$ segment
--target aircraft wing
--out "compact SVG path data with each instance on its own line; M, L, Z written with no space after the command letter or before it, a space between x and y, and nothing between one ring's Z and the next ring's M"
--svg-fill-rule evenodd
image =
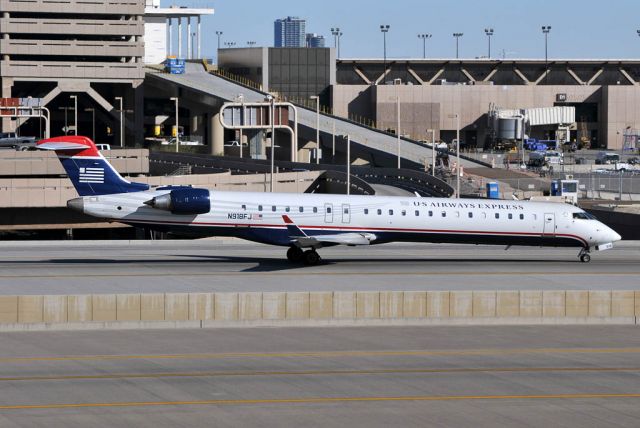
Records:
M367 233L358 233L350 232L334 234L309 236L292 221L287 215L282 215L283 219L288 229L291 240L301 247L320 247L324 244L337 245L346 245L351 246L370 245L376 238L375 234Z

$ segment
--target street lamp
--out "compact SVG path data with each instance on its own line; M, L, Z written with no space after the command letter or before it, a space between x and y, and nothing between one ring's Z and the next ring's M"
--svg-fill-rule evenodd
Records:
M386 75L387 68L386 65L386 35L389 30L390 26L391 25L380 25L380 30L383 34L383 44L384 64L383 77L383 81L384 83L384 78Z
M78 136L78 125L77 106L77 95L70 95L70 98L74 100L74 135Z
M270 107L271 135L271 153L270 188L270 192L274 192L274 180L275 158L275 98L271 95L267 95L267 99L270 103Z
M400 169L401 167L401 135L400 128L401 124L400 117L400 104L399 87L396 95L397 113L397 168Z
M320 149L321 151L320 138L320 97L318 96L312 96L309 98L316 101L316 148L317 146L316 153L316 163L319 164L320 162Z
M242 94L238 94L237 99L237 101L241 103L241 116L240 120L241 122L241 126L239 129L239 156L242 160L243 156L243 137L242 126L244 126L245 111L244 102L244 95Z
M418 38L421 39L422 39L423 45L423 58L426 58L426 41L432 37L432 34L418 34Z
M95 143L96 142L95 137L95 109L93 108L85 108L84 111L87 112L91 112L92 114L92 139L94 142Z
M178 97L172 97L169 99L175 102L175 125L176 135L175 139L176 145L176 152L179 152L180 135L179 128L179 117L178 113L179 111L179 104Z
M347 172L347 195L351 194L350 193L350 147L351 143L349 134L348 134L344 137L346 138L347 148L346 162Z
M456 58L459 58L459 38L463 36L463 33L453 33L453 36L456 40Z
M449 116L449 118L456 118L456 197L460 199L460 115L457 113Z
M494 34L494 29L492 28L486 28L485 31L486 36L487 34L488 42L488 59L491 59L491 38Z
M337 56L339 59L340 55L340 38L343 34L338 26L335 28L331 28L331 32L334 37L334 46L337 50Z
M123 98L121 97L115 97L115 101L119 101L120 107L119 111L120 113L120 144L121 148L124 148L124 129L123 116L124 112L123 105Z
M217 46L218 50L220 49L221 39L222 34L223 36L223 32L221 31L216 31L215 33L217 37Z
M545 83L547 82L548 74L548 36L550 32L552 27L550 26L542 26L542 31L545 37Z
M432 158L432 174L435 178L436 155L436 154L435 133L435 129L431 129L426 131L430 131L432 136L431 140Z

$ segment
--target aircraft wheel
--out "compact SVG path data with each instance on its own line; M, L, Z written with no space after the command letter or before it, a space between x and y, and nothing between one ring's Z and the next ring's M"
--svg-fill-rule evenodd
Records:
M585 263L589 263L591 259L590 255L588 254L582 254L580 257L581 262Z
M309 266L313 266L317 265L320 261L320 257L318 253L314 250L308 250L304 252L303 257L304 264Z
M294 263L298 263L298 262L302 261L304 255L303 251L300 248L293 246L287 250L287 256L288 260Z

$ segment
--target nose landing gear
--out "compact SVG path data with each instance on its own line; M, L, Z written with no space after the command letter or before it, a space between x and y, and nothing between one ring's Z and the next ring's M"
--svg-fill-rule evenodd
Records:
M583 248L578 255L579 258L581 262L585 263L589 263L591 260L589 249L585 248Z

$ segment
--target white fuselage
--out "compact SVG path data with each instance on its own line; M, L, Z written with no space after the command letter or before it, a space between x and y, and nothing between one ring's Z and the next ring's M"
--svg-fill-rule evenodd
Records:
M199 236L235 236L255 241L278 245L291 245L283 217L287 216L308 235L350 233L363 233L376 235L371 244L395 241L480 243L507 245L530 245L573 246L587 248L608 244L621 239L617 233L597 220L584 217L584 211L572 205L558 203L478 199L460 199L309 194L261 193L210 191L211 209L207 214L193 215L178 215L143 204L154 197L166 194L170 190L151 190L133 193L83 197L84 212L90 215L154 229L192 233Z

